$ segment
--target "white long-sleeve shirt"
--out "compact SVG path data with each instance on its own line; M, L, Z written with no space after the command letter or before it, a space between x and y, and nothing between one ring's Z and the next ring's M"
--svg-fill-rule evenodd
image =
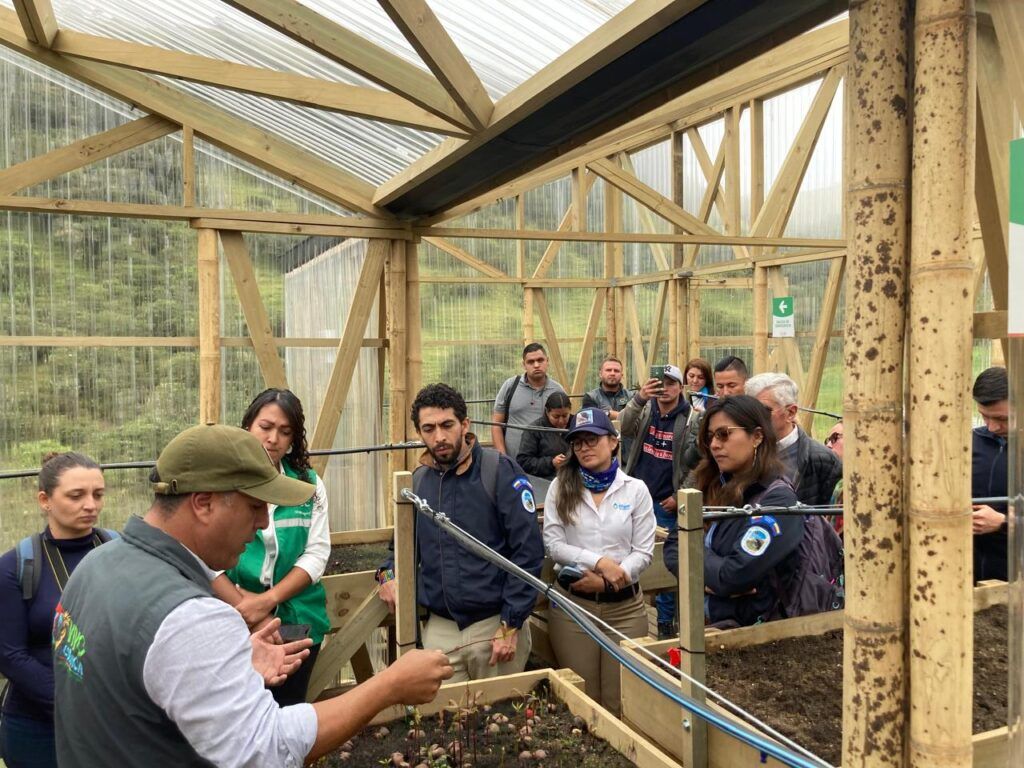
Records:
M557 477L551 484L545 498L543 539L547 553L559 565L578 564L593 571L599 558L607 556L618 562L634 583L638 581L641 573L651 564L654 549L656 524L651 495L643 482L627 475L620 469L599 505L595 505L591 492L585 489L573 525L565 525L559 518L556 507L559 485Z
M331 549L328 510L328 499L325 487L321 479L317 475L309 532L305 550L293 566L306 571L314 585L322 576L329 560ZM274 515L277 505L269 505L269 526L261 531L266 554L261 572L261 582L268 588L274 585L273 577L278 553Z

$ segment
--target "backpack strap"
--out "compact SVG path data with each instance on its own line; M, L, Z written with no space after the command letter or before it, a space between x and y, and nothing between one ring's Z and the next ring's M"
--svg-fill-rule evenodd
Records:
M113 540L121 538L120 533L115 530L102 528L95 528L94 532L99 541L100 544L104 544Z
M504 402L506 421L506 425L510 418L510 410L512 401L520 380L520 376L518 374L512 378L512 382L506 395ZM502 426L502 432L503 436L507 434L507 426ZM526 381L526 375L525 372L522 376L522 380Z
M42 541L40 532L20 540L16 548L16 560L18 580L22 588L22 599L31 600L38 588L41 574L39 564L41 560Z
M486 448L481 450L481 481L493 504L497 505L497 483L498 469L501 455L498 451Z

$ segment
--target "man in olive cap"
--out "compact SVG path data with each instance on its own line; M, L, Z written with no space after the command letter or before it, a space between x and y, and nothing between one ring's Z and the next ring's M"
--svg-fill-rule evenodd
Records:
M343 743L387 705L429 702L452 670L442 652L410 651L390 667L343 696L319 703L279 707L264 685L283 681L307 655L308 640L274 646L269 641L277 621L252 637L239 613L211 593L212 572L232 567L257 530L268 525L267 504L294 505L309 499L315 487L279 473L257 438L242 429L209 424L184 430L166 446L151 477L156 499L144 517L130 518L120 539L92 553L77 567L58 604L54 626L55 712L58 756L61 766L300 766Z

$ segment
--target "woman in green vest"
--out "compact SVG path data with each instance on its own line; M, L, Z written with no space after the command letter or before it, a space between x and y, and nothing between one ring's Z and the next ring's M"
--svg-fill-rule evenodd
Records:
M331 553L327 495L322 481L310 466L301 401L290 391L270 388L259 394L244 413L241 426L258 437L282 473L316 485L316 493L304 504L292 507L269 506L269 527L258 532L242 554L237 565L213 581L214 592L235 606L252 630L276 616L282 620L281 632L285 639L295 639L307 631L314 644L302 666L281 685L270 690L281 706L304 702L311 672L324 635L329 628L324 587L320 581Z

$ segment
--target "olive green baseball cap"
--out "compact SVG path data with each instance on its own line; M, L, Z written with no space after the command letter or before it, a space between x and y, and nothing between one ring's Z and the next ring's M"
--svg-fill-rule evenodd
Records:
M209 424L188 428L172 439L161 452L156 465L157 479L151 484L155 493L172 495L202 492L222 492L239 491L265 502L281 506L301 505L313 495L316 486L281 474L257 437L242 429L228 425Z

